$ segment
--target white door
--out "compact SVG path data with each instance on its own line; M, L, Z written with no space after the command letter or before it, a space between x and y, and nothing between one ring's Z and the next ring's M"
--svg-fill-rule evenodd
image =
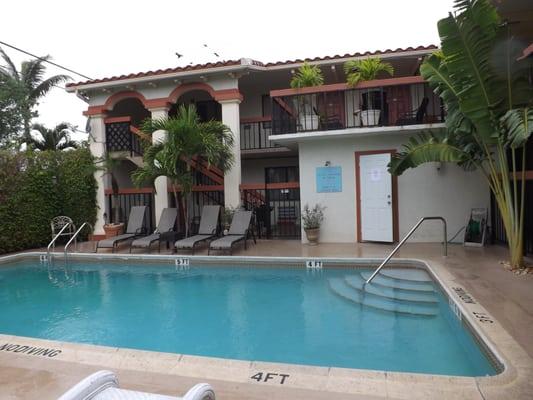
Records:
M360 199L361 221L359 221L361 228L361 240L366 241L393 242L393 216L392 193L392 178L390 174L387 170L387 166L391 159L391 153L381 153L383 154L361 155L359 159Z

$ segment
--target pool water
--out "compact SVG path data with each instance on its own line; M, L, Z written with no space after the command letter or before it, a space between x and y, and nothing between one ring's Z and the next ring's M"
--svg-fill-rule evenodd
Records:
M357 304L334 293L330 284L333 280L359 273L361 269L327 268L319 272L298 268L285 268L205 266L181 270L172 265L146 264L77 262L66 269L60 265L48 267L33 260L0 267L0 333L64 341L224 358L367 369L467 376L495 375L496 371L469 333L451 311L446 298L437 290L436 314L429 316L386 311Z

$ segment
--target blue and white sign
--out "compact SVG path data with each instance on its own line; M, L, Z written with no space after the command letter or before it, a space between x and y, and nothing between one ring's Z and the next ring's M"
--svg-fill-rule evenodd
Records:
M342 192L342 167L316 167L316 187L318 193L323 193Z

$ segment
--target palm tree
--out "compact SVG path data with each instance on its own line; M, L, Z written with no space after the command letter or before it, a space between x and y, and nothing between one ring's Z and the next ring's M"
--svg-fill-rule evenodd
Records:
M48 93L53 87L70 79L68 75L54 75L44 80L45 69L44 62L50 59L49 55L36 59L22 62L20 71L18 71L15 65L6 53L0 47L0 53L6 65L0 67L0 74L1 80L8 82L14 87L22 91L24 100L22 105L23 115L24 135L27 139L30 135L30 123L32 118L39 115L33 108L38 105L38 101Z
M364 59L347 61L344 65L344 70L347 82L351 86L356 86L361 81L367 81L376 79L376 78L380 72L384 72L391 76L395 73L393 67L389 62L384 62L378 57L370 57Z
M409 140L401 153L393 157L390 166L390 172L397 175L426 162L454 162L466 168L476 168L480 170L493 194L501 214L509 246L511 269L524 267L523 250L525 194L526 142L533 132L532 89L527 80L528 70L527 63L516 61L522 49L509 37L507 28L502 25L496 10L489 0L458 0L456 4L456 12L438 22L442 50L428 57L421 66L421 73L444 102L447 110L446 129L444 133L427 133Z
M75 149L79 147L78 143L71 140L70 136L70 132L74 129L73 126L64 122L51 129L46 128L43 124L34 124L31 130L39 132L41 138L37 138L30 136L24 140L29 149L30 148L43 151L50 150L56 150Z
M147 147L144 152L144 166L136 170L132 175L133 180L138 187L146 183L154 185L156 177L165 176L171 181L176 207L180 204L184 209L186 235L188 235L188 199L192 191L194 179L193 160L199 158L206 160L209 165L215 165L223 171L229 170L234 163L233 146L233 135L227 126L218 121L200 122L196 109L194 105L185 106L181 104L176 117L146 120L142 125L142 131L149 135L158 130L163 130L167 132L166 140ZM181 190L181 197L177 194Z
M298 69L292 78L290 82L291 88L298 88L318 86L322 85L324 81L323 75L321 69L315 65L311 65L306 62L304 62Z

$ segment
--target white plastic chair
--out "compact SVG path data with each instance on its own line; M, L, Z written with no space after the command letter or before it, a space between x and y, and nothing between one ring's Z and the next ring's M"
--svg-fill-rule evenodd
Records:
M201 383L194 386L182 397L177 397L120 389L116 375L112 371L101 370L85 378L60 397L58 400L180 400L215 400L215 394L213 388L208 383Z

